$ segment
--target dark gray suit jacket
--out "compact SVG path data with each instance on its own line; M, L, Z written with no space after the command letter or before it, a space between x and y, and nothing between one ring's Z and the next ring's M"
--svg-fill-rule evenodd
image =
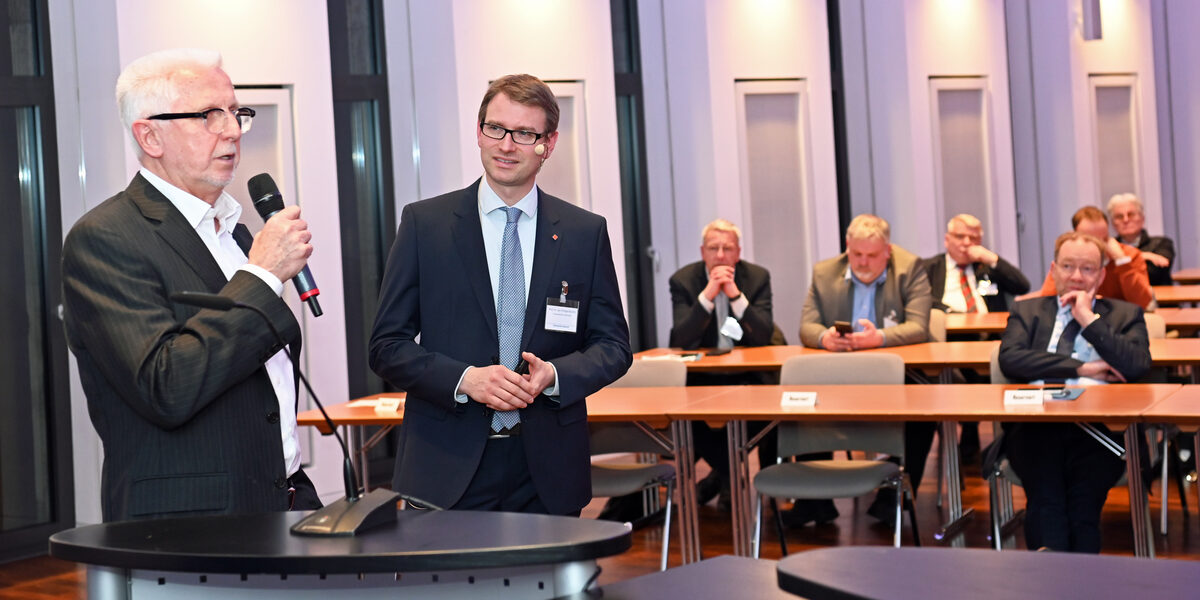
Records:
M282 348L259 316L248 310L214 311L173 304L168 297L178 291L215 292L264 311L295 352L299 350L300 328L288 305L255 275L239 271L229 282L198 235L166 197L137 174L127 188L82 216L67 236L63 252L64 318L69 346L77 359L91 419L105 447L101 502L104 521L185 514L248 513L288 509L288 499L283 460L278 402L263 363ZM249 232L241 225L234 234L244 249L249 247Z
M370 345L370 361L374 372L408 393L393 480L394 490L441 507L451 507L463 496L478 467L490 429L491 412L479 402L456 403L455 390L466 367L495 364L499 350L495 307L478 212L478 180L467 188L405 206L381 286L379 308ZM520 412L524 447L532 480L543 504L554 514L574 514L591 499L586 397L622 376L633 361L605 219L539 191L535 247L521 348L555 364L561 389L557 402L542 396ZM568 282L568 299L580 302L576 333L548 331L544 327L547 298L558 299L562 281Z
M1077 377L1076 370L1082 363L1076 359L1049 351L1048 347L1059 309L1057 295L1029 299L1015 303L1012 307L1000 347L998 359L1000 367L1005 376L1015 381L1028 381L1042 379L1068 379ZM1107 363L1123 375L1130 383L1144 377L1151 367L1148 336L1142 309L1135 305L1121 300L1097 298L1093 310L1101 317L1082 330L1081 334Z
M713 313L706 310L698 300L699 293L707 286L708 278L704 262L700 261L681 267L669 280L673 311L673 325L670 331L669 346L687 349L716 346L719 327ZM774 328L772 313L772 297L769 272L765 268L741 260L735 265L734 280L739 290L750 304L738 321L743 330L743 339L735 343L741 346L764 346L770 343Z

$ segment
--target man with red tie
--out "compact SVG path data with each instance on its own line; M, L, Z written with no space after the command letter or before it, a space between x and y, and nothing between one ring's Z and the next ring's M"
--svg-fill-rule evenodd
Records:
M981 220L969 214L959 214L949 220L944 240L946 252L927 259L925 265L934 301L933 306L947 312L988 312L1007 311L1012 297L1028 293L1031 283L1016 267L982 245L983 233Z

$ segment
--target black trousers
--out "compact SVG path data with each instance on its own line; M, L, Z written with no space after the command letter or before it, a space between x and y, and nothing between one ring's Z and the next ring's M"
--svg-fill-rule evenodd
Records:
M450 508L457 510L477 510L551 514L539 497L530 475L523 441L519 435L505 438L489 439L476 472L463 496ZM578 510L566 516L579 516Z
M1012 468L1021 479L1026 497L1025 535L1028 549L1047 548L1058 551L1099 553L1101 549L1100 516L1109 491L1125 470L1124 462L1073 423L1019 423L1009 427L1005 440L1005 448ZM1110 437L1116 439L1103 425L1096 424L1098 428Z

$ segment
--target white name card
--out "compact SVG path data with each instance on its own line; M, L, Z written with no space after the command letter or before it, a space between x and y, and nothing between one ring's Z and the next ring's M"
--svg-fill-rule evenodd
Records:
M404 402L404 398L396 397L379 397L374 408L375 413L380 414L392 414L397 413L400 407Z
M1043 404L1043 391L1040 389L1019 389L1015 390L1005 390L1003 402L1005 407L1017 407L1040 406Z
M817 392L793 392L782 392L781 407L790 408L811 408L815 407L817 399Z

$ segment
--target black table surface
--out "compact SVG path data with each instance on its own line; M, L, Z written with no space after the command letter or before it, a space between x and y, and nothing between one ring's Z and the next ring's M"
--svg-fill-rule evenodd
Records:
M631 546L630 532L624 524L555 516L465 511L399 511L397 522L351 537L311 537L290 534L289 527L308 513L283 512L240 516L209 516L105 523L62 531L50 537L50 554L56 558L105 567L169 571L246 574L319 574L432 571L471 568L489 568L588 560L622 553Z
M776 579L776 561L725 555L603 586L599 591L586 592L570 596L565 600L588 600L602 598L606 600L647 600L709 598L748 600L786 600L794 597L779 588Z
M778 563L778 585L785 590L811 600L838 599L1019 598L1087 598L1091 600L1110 598L1195 598L1200 588L1200 562L1190 561L1063 553L944 548L840 547L808 551L785 558Z

